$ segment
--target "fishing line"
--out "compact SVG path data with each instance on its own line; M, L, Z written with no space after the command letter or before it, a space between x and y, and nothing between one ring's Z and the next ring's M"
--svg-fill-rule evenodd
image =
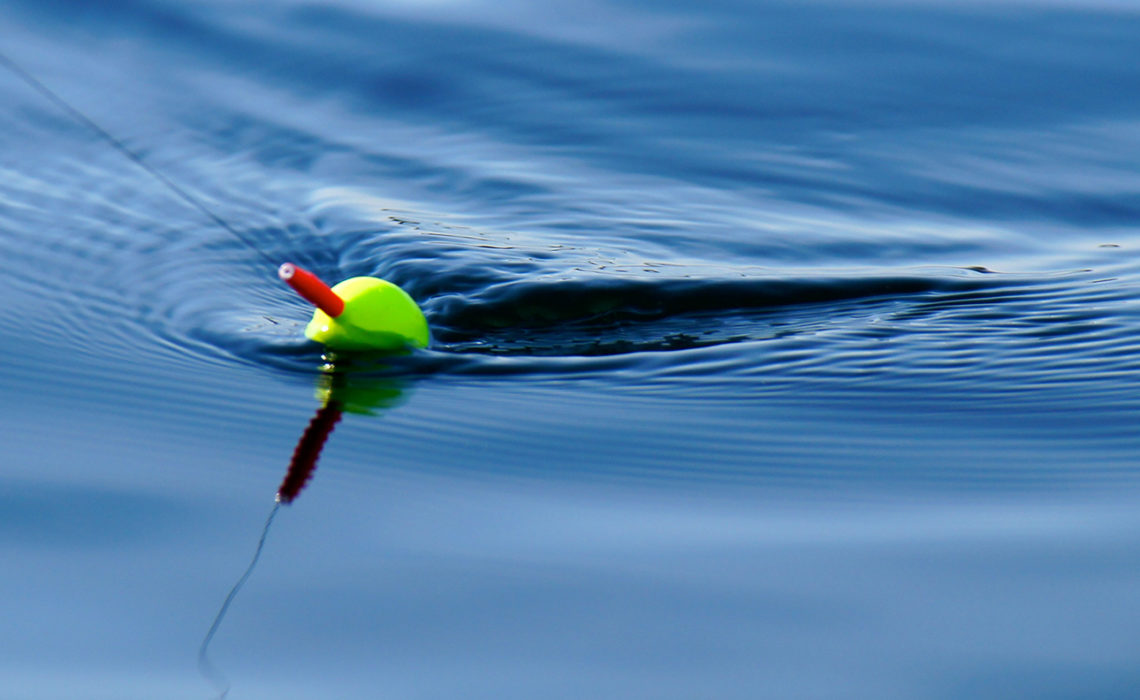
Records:
M229 682L225 675L210 662L208 656L208 648L219 628L231 604L252 573L261 555L272 523L280 508L281 502L276 501L265 523L254 554L247 568L229 592L214 619L199 648L198 663L200 672L214 684L219 690L219 698L224 698L229 690Z
M220 227L227 231L275 268L278 262L274 260L251 240L183 188L153 167L121 141L52 90L0 50L0 62L30 87L76 121L83 125L120 153L152 176L185 202L200 212Z

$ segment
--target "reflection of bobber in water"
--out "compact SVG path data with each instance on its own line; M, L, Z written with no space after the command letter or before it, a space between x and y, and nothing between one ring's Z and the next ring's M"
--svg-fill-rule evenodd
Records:
M229 689L229 681L209 660L208 651L211 641L218 630L230 605L256 565L269 532L273 520L281 505L291 503L305 486L315 469L321 450L336 424L345 412L366 415L374 415L400 405L407 399L408 391L404 382L395 378L352 376L330 369L319 379L316 394L322 404L302 436L296 448L286 476L278 490L276 501L266 521L252 559L221 605L199 648L198 662L201 673L215 685L219 692L219 698L225 698Z
M408 397L406 383L394 378L354 377L340 373L333 372L322 375L315 395L323 403L310 422L296 446L286 475L277 492L277 500L281 503L291 503L305 486L315 470L321 452L331 433L345 412L364 415L377 415L377 411L383 411L401 405Z
M279 277L317 308L305 331L306 336L333 350L398 353L428 346L430 333L423 313L409 295L392 283L373 277L353 277L330 288L313 274L290 262L279 267ZM345 411L369 414L377 407L388 408L399 403L403 390L394 380L347 380L343 374L325 374L317 394L323 403L296 446L288 472L278 491L278 502L291 503L310 478L325 443Z

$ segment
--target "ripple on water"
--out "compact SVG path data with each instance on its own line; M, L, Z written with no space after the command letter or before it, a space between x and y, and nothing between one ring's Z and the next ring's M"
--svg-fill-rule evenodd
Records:
M327 204L277 220L265 226L240 228L243 236L268 255L294 261L331 280L361 274L378 274L406 287L423 306L433 328L433 350L386 363L390 371L427 374L601 377L644 384L705 376L729 384L762 375L785 382L807 377L889 383L892 377L923 373L937 382L975 382L988 375L1032 380L1048 373L1053 384L1132 372L1132 339L1123 331L1136 310L1121 282L1083 272L1049 276L992 273L982 268L799 270L695 261L652 261L628 249L623 260L599 248L565 245L539 236L471 229L429 213L386 206L347 216ZM109 196L95 192L79 199L38 185L45 175L25 174L5 184L5 198L35 202L5 214L15 229L29 231L51 219L53 234L31 246L17 236L0 241L3 252L22 262L12 271L13 287L53 310L57 323L34 332L67 337L85 328L83 352L160 352L181 362L240 362L292 373L312 373L320 363L319 350L301 338L308 310L243 243L207 223L174 225L162 219L170 204L156 205L153 192L123 200L122 188L115 187L113 218ZM978 353L978 342L1003 351Z

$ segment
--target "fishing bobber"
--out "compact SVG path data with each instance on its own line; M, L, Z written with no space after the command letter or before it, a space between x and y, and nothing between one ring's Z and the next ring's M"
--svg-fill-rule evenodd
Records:
M394 352L426 347L430 341L430 333L426 319L414 300L398 286L375 277L354 277L341 282L331 288L310 272L292 263L283 263L278 270L279 277L317 308L305 330L305 336L331 349Z

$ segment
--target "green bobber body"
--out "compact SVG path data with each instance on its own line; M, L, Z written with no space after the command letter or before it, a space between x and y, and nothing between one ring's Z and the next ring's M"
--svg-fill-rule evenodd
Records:
M417 304L407 293L392 283L374 277L354 277L332 286L332 291L345 301L344 311L335 319L318 307L304 331L307 337L332 349L394 351L426 347L430 341L428 324Z
M291 263L285 263L279 270L279 277L317 307L305 331L307 337L335 350L397 352L426 347L430 342L430 333L426 319L414 300L399 287L382 279L371 277L350 278L330 288L309 272Z

